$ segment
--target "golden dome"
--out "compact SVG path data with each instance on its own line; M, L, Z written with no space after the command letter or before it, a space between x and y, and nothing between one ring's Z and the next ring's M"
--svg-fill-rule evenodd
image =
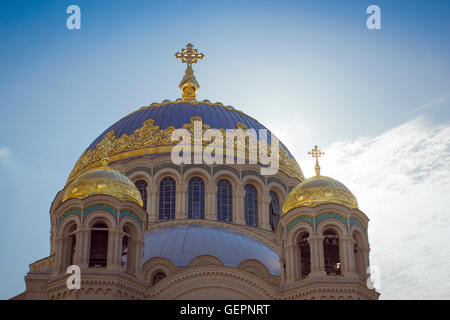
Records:
M334 203L343 205L352 208L358 209L358 204L355 197L345 185L340 182L329 177L317 175L306 180L295 187L291 191L287 197L283 205L282 212L284 214L297 207L306 206L313 207L320 204L329 203Z
M101 167L89 170L83 173L73 180L73 181L67 189L64 196L63 201L74 198L81 199L96 194L104 194L113 196L121 200L128 201L133 201L137 203L141 206L143 206L143 202L139 191L130 179L118 171L111 168L105 164Z

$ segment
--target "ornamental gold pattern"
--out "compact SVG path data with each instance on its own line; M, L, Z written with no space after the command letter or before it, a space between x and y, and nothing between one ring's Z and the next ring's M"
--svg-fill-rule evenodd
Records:
M162 129L156 125L154 119L147 119L140 128L136 129L132 135L124 134L118 138L114 135L114 130L109 131L101 141L92 149L84 152L76 163L66 183L68 183L87 170L101 166L101 161L105 155L104 147L106 139L113 146L109 154L110 162L113 162L133 157L147 155L167 153L171 152L173 147L180 142L171 140L172 134L176 128L172 126ZM289 176L297 178L302 181L304 177L298 164L294 158L288 154L286 150L280 146L279 151L279 169ZM193 143L194 121L202 121L202 134L212 127L204 123L201 117L195 116L191 118L189 123L183 125L183 128L189 130ZM237 142L235 140L234 145L234 151L245 150L245 155L237 152L237 157L243 157L248 160L249 156L248 143L245 146L239 145L242 149L238 148ZM230 138L229 135L225 135L226 130L220 127L219 131L226 137L223 142L225 147ZM236 123L236 128L241 129L247 129L247 127L241 123ZM270 155L271 150L270 145L267 145L267 153ZM204 147L212 142L207 143L202 145Z

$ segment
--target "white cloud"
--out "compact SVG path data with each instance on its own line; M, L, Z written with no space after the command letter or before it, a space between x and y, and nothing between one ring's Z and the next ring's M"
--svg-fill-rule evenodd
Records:
M9 147L5 146L4 147L0 147L0 161L5 161L9 159L10 159L11 155L11 151L10 151Z
M450 195L450 124L430 126L423 118L418 118L390 130L376 137L367 137L349 141L341 141L333 144L325 150L326 156L322 158L321 165L323 173L343 182L357 197L360 207L370 218L369 233L371 248L371 264L381 267L381 299L450 299L450 279L448 269L450 265Z

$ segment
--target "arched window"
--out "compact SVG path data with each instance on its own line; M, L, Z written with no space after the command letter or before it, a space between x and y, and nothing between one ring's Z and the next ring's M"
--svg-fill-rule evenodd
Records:
M219 221L232 222L232 185L227 179L221 179L217 184L217 220Z
M304 278L311 273L311 262L310 247L308 239L309 235L307 232L306 232L301 235L299 239L298 244L300 251L301 273L301 277Z
M125 271L129 273L134 273L134 266L135 252L133 244L133 236L132 231L127 224L123 228L122 246L121 253L121 265L124 270Z
M92 227L91 232L90 252L89 263L89 267L106 267L107 263L108 239L108 227L103 223L97 223Z
M159 206L159 219L162 220L175 219L176 192L176 183L174 179L170 177L165 177L160 183Z
M205 194L205 190L204 183L202 179L198 177L194 177L189 180L188 189L188 219L204 219L205 215L204 210L205 212L205 200L204 202Z
M129 263L128 258L128 252L129 236L126 234L125 234L122 239L122 244L121 261L121 265L124 270L127 270L127 267Z
M252 226L257 226L258 224L258 210L257 195L257 191L255 187L252 185L248 184L246 185L245 186L245 195L244 202L245 206L244 210L245 214L245 220L247 225Z
M147 208L147 182L144 180L137 180L135 184L141 195L141 196L143 203L143 207L145 211Z
M279 202L278 197L276 193L272 191L270 191L271 203L270 201L269 210L269 220L272 231L275 231L276 227L279 217L280 213L279 206Z
M161 271L158 271L153 275L152 280L152 285L154 285L167 276L166 275L165 273Z
M64 247L64 251L63 264L64 268L66 268L70 265L73 265L75 260L76 248L76 231L77 227L76 224L72 224L74 225L71 225L67 232L66 237L63 243Z
M323 241L324 250L325 270L327 274L333 274L337 275L341 274L341 267L339 251L339 238L337 234L332 230L326 230L324 233L324 243Z

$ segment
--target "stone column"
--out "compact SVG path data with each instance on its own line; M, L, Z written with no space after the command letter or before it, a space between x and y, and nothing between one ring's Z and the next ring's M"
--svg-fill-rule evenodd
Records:
M187 190L188 192L188 187L186 183L180 183L176 188L176 200L175 219L187 219L188 215L187 203L188 199Z
M82 234L80 231L80 229L77 229L74 234L75 234L76 239L75 248L75 254L73 258L72 264L76 265L80 267L81 267L82 255L82 247L84 239L83 240Z
M354 241L352 237L347 236L340 239L340 248L342 248L342 257L340 258L342 267L342 272L344 276L349 277L353 279L357 279L358 277L355 267L354 246Z
M217 207L216 200L217 190L217 186L213 183L211 182L206 185L205 192L206 199L205 200L205 219L212 220L217 220Z
M324 238L321 236L310 236L308 239L310 245L311 263L311 277L322 276L326 276L324 263L323 240Z
M282 288L284 288L286 283L286 274L284 266L286 263L285 258L280 258L279 262L280 262L281 277L280 282Z
M56 237L58 238L55 238L56 251L55 268L54 272L56 273L60 273L63 271L64 251L64 238L60 237Z
M295 281L301 279L302 271L301 258L299 245L295 243L293 245L293 257L294 273L293 273Z
M132 241L135 249L134 254L134 275L139 275L141 274L143 255L143 249L145 244L144 240L139 240L137 239Z
M271 230L271 228L269 222L269 205L271 201L271 198L269 192L264 192L262 196L261 203L261 209L259 215L260 217L259 224L261 228L267 230Z
M367 272L367 268L370 267L370 259L369 261L370 248L363 248L361 249L362 261L362 267L363 269L364 279L366 279L370 276L369 275Z
M90 229L88 228L80 228L78 233L80 236L81 241L80 243L80 247L81 247L79 256L82 256L79 260L81 270L82 269L88 268L89 264L90 246Z
M120 260L119 256L121 252L121 242L119 245L119 241L122 241L121 236L122 232L118 229L112 229L108 230L108 239L107 262L107 269L110 270L119 271L120 269Z
M242 186L238 186L234 191L233 189L233 201L235 208L235 210L233 210L234 215L233 219L234 223L244 225L246 224L244 214L244 207L245 209L244 202L245 190Z
M152 223L153 222L157 221L159 219L159 215L157 211L157 205L158 201L157 196L158 186L154 184L152 184L147 187L148 193L147 211L148 213L148 222Z
M292 263L293 263L292 258L292 245L288 245L284 247L285 253L286 273L286 284L288 285L294 282L294 275Z

